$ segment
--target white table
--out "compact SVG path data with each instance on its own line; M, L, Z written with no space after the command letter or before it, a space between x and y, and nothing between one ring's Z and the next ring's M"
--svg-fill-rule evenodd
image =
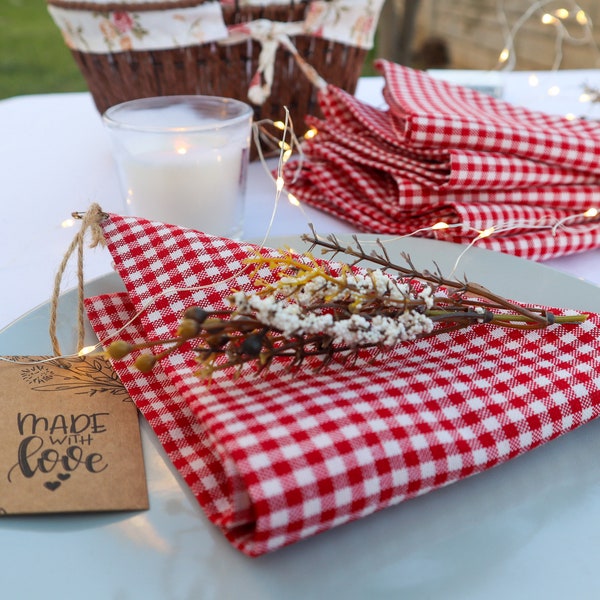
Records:
M2 208L0 215L0 280L2 287L2 299L0 305L0 329L30 309L47 300L51 293L55 273L79 225L70 220L72 211L85 211L92 202L97 202L106 211L120 213L124 210L107 135L89 93L74 93L17 97L0 102L0 149ZM258 162L250 166L245 222L245 239L263 239L273 208L275 189L269 175ZM281 203L271 234L278 235L308 232L306 216L287 203ZM111 268L107 252L100 249L86 251L86 280L108 272ZM305 208L310 222L318 223L321 231L351 231L350 227L313 209ZM74 263L64 279L65 289L76 285ZM66 220L72 225L62 226Z
M49 518L3 522L0 532L0 598L33 598L22 590L43 590L43 598L102 597L103 585L121 590L114 598L229 598L238 581L248 586L247 599L283 599L278 590L289 589L288 597L304 598L303 590L320 571L322 597L352 599L375 598L495 599L543 597L558 600L567 597L596 599L595 551L599 537L600 472L593 457L600 452L598 421L512 462L510 471L500 468L410 502L398 510L391 509L337 529L335 537L327 535L252 562L228 547L217 532L208 526L192 500L187 500L155 450L147 470L164 478L154 500L169 507L169 523L162 528L155 510L129 517ZM0 218L0 329L50 296L54 274L77 228L60 226L74 211L84 211L93 200L109 212L123 210L107 138L89 94L64 94L15 98L0 102L0 151L2 203ZM581 82L593 84L594 72L560 74L564 96L547 96L543 83L532 89L527 84L528 73L505 76L505 98L554 112L580 114L589 108L578 103ZM262 239L272 210L274 194L272 182L258 163L251 166L246 213L246 239ZM279 210L270 235L298 234L307 231L306 220L314 222L321 233L351 231L349 226L307 207L305 215L284 202ZM600 250L548 261L552 267L600 285ZM120 545L95 548L88 542L94 531L110 527L121 535L124 547L136 547L134 559L121 563ZM95 278L112 270L107 250L87 250L86 277ZM381 79L362 80L358 95L380 102ZM53 577L36 581L36 566L60 565ZM152 577L169 587L149 589L148 563L156 566ZM380 585L367 591L360 586L366 573ZM446 582L458 580L469 594L446 588ZM555 493L562 505L552 511L546 497ZM66 273L65 288L75 285L74 266ZM561 516L560 524L547 533L557 511ZM357 538L366 547L353 554ZM582 473L576 468L586 459L589 463ZM555 82L558 74L546 74L547 82ZM218 590L210 577L226 583ZM21 582L7 590L3 581ZM483 542L486 553L473 553ZM145 561L159 553L160 562ZM87 570L71 569L84 563Z
M98 202L106 211L124 212L107 136L89 93L23 96L0 101L0 187L2 198L0 217L0 283L2 287L0 306L0 329L28 310L47 300L51 293L55 272L78 227L62 227L73 211L85 211L91 202ZM533 88L529 83L530 73L503 74L504 96L507 100L561 114L565 113L600 115L600 107L579 102L583 84L600 86L600 71L574 71L570 72L536 74L539 84ZM273 207L274 187L261 165L255 162L250 168L245 218L245 239L263 239ZM307 221L315 223L319 232L349 232L352 227L307 206L304 213L282 201L270 233L274 236L308 232ZM600 250L549 261L553 267L600 284ZM93 278L110 271L108 254L99 249L86 252L86 278ZM357 96L377 104L381 102L382 81L379 77L360 80ZM64 289L75 286L74 265L64 279ZM555 96L547 94L549 87L560 85L560 93Z

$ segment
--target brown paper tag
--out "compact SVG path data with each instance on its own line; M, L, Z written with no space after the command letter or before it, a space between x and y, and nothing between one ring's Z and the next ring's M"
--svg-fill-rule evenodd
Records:
M137 410L108 361L97 357L66 359L35 363L42 357L9 357L22 364L0 361L0 515L69 512L139 510L149 508Z

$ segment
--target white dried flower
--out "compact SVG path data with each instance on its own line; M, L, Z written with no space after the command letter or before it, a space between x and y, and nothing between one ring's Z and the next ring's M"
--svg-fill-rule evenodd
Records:
M377 269L366 274L349 272L337 280L333 280L320 275L312 277L308 279L304 276L292 277L282 277L278 282L277 288L280 294L285 297L294 296L294 300L299 304L304 307L326 302L346 302L360 308L364 299L375 295L394 301L400 302L408 299L412 299L409 284L396 281L385 275L381 270Z
M264 326L278 330L287 338L303 335L322 335L330 338L340 345L355 347L362 345L379 345L390 347L400 342L411 340L422 334L432 331L434 323L425 315L413 310L407 310L396 317L377 315L370 317L355 313L344 319L335 319L331 313L319 313L303 310L302 306L294 302L279 300L272 296L263 297L257 294L247 294L239 291L230 297L240 313L253 313Z
M434 304L433 289L429 286L425 286L418 295L425 303L426 308L432 308Z

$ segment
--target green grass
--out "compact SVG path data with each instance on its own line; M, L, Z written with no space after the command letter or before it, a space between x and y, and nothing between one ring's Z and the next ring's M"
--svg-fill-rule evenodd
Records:
M85 82L69 50L65 45L61 35L48 12L45 0L0 0L0 98L26 94L77 91L87 90Z

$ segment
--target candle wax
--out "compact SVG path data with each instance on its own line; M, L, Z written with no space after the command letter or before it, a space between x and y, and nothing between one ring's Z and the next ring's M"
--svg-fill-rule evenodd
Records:
M229 237L240 237L245 175L242 171L244 149L238 143L215 149L189 148L184 145L180 147L166 151L152 151L128 157L122 164L122 176L127 189L128 210L133 215L192 228L207 233Z

